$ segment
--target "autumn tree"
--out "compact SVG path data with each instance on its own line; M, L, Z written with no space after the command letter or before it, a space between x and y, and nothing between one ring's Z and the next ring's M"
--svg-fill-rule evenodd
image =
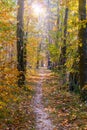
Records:
M79 68L80 80L80 84L82 92L82 98L85 100L87 100L87 32L86 17L86 0L79 0L79 23L80 21L79 25L80 23L79 28L79 53L80 57Z
M26 65L25 56L25 52L24 37L24 25L23 21L24 11L24 0L18 0L18 6L17 21L17 54L18 68L19 73L18 80L18 84L19 86L24 85L25 81L25 77Z
M61 60L60 63L61 61L61 66L63 70L63 81L65 84L66 78L66 69L65 65L66 61L66 48L67 44L66 46L67 36L67 28L68 24L67 26L68 16L68 7L66 5L65 10L64 23L64 28L63 41L63 47L61 49L61 53L60 57L61 55L60 60Z
M54 64L54 69L57 73L58 71L62 80L64 77L64 84L67 83L69 84L69 90L72 91L77 91L79 84L78 78L79 80L78 71L78 58L79 60L78 53L78 20L78 0L74 6L74 2L76 1L69 1L63 0L65 1L56 1L58 2L57 5L57 22L56 31L54 32L53 39L55 44L52 44L50 47L50 55L52 60Z

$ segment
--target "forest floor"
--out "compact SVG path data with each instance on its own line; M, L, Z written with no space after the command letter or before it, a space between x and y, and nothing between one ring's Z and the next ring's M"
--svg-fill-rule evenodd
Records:
M35 92L36 92L33 100L33 104L34 112L36 116L36 130L54 130L55 129L53 125L51 120L47 111L45 111L45 108L43 102L43 98L42 87L44 80L46 76L46 72L45 74L43 70L40 70L39 73L39 78L40 78L38 83L37 84L36 89L35 87Z
M60 84L60 80L58 76L58 74L52 73L48 73L47 71L44 73L47 73L43 84L42 86L43 90L43 98L45 106L45 111L47 111L49 113L50 117L52 120L55 127L55 130L87 130L87 104L81 101L79 94L74 93L70 93L67 85L63 86Z
M35 80L35 77L34 79L36 83L37 81L35 88L35 92L33 100L33 108L35 115L35 130L87 130L87 105L83 102L81 100L79 94L71 93L69 91L68 86L61 86L60 81L58 74L56 74L48 70L44 69L43 70L39 70L38 75Z
M33 77L37 77L36 73L32 74L32 75L27 77L27 81L28 81L26 85L26 86L19 88L21 87L11 86L2 86L2 90L0 96L0 130L35 130L35 118L34 113L33 111L31 102L34 94L34 89L33 89L36 85L36 83L34 79L36 79ZM3 105L4 104L6 105Z
M80 100L79 94L71 93L68 90L68 86L61 86L60 81L58 76L59 75L54 73L49 70L43 69L41 71L41 68L38 72L38 73L32 75L27 78L27 86L23 88L13 88L12 94L11 96L13 99L8 103L4 109L0 109L0 130L87 130L87 105ZM11 95L8 95L8 99L9 97Z

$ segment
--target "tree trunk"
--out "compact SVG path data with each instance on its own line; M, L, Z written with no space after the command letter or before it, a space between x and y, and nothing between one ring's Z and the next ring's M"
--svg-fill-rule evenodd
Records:
M18 85L19 87L25 84L25 73L26 69L25 56L25 51L24 38L24 34L23 25L24 27L23 22L24 8L24 0L18 0L18 7L17 20L18 24L17 22L17 62L18 66L17 67L19 72L18 81Z
M68 8L66 6L65 12L64 25L64 35L63 46L61 52L62 50L62 65L64 66L66 62L66 44L67 32L67 27L68 15Z
M86 0L79 0L79 16L80 24L81 24L79 28L79 45L80 43L79 47L79 51L80 59L79 66L80 80L80 85L82 92L81 90L82 98L85 100L87 100L87 27L86 23L84 23L84 19L85 21L86 19ZM83 26L83 22L84 24Z
M63 47L62 46L61 50L60 63L63 70L63 85L66 81L66 69L65 65L66 61L66 44L67 32L67 28L68 14L68 10L69 12L68 7L66 7L65 11L64 24L64 34Z
M51 13L50 0L47 0L48 10L47 23L48 36L48 41L50 45L52 43L52 39L50 35L51 27L51 21L50 23L51 17ZM49 50L48 52L48 69L51 69L51 63L50 59L51 59Z

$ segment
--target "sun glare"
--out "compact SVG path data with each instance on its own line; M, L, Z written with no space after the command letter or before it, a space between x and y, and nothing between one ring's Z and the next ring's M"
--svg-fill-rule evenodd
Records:
M39 16L37 15L44 14L45 11L43 7L41 6L43 5L37 4L32 4L32 8L35 14L35 15Z

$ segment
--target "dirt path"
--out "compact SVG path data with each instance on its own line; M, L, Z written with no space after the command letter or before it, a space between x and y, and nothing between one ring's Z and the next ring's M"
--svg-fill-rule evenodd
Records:
M45 113L45 110L42 99L43 98L42 89L42 85L45 75L43 71L41 72L40 73L40 80L37 85L36 89L36 93L34 99L34 110L36 117L36 130L53 130L54 128L54 126L53 126L51 121L49 117L49 115L46 111Z

